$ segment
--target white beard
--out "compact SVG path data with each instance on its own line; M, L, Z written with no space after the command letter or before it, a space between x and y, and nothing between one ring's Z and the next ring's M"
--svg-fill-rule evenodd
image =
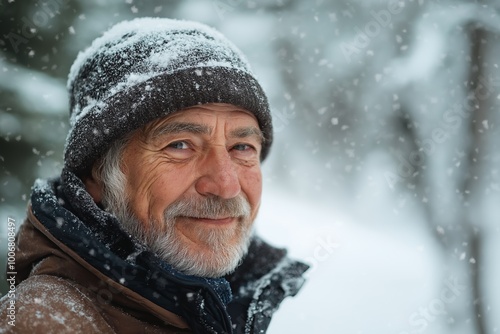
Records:
M238 265L247 252L252 236L252 223L250 219L250 203L241 195L233 199L225 200L215 196L207 197L203 196L179 199L165 209L162 223L151 219L145 223L140 222L130 211L124 192L124 187L114 187L108 185L103 201L107 210L116 216L126 231L143 242L146 247L156 254L163 260L185 274L206 277L221 277L233 271ZM198 241L196 247L192 247L175 225L186 223L178 217L214 218L229 217L237 218L237 223L223 228L205 227L198 223L190 236ZM114 182L115 186L122 182Z

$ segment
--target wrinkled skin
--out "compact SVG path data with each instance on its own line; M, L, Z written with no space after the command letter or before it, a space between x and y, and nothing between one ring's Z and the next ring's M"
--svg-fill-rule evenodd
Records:
M189 197L217 196L223 199L230 199L241 195L249 204L251 209L249 217L242 219L231 217L217 217L213 219L189 217L181 217L175 225L176 234L190 254L204 254L208 260L217 256L216 250L199 236L217 231L230 235L225 241L228 246L243 242L242 234L238 232L237 224L250 229L259 209L262 187L262 179L259 159L262 142L262 136L256 118L249 112L229 104L207 104L186 109L153 122L135 133L125 148L122 158L122 170L127 179L126 190L129 207L137 220L147 229L153 224L162 225L165 208L180 198ZM86 187L97 203L102 199L102 184L91 178L86 180ZM161 231L163 226L154 226Z

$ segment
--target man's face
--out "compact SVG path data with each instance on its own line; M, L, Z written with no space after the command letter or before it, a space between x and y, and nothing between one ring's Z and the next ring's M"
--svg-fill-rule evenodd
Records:
M166 261L188 273L206 276L221 276L234 268L247 249L252 225L259 208L262 188L260 162L262 135L255 117L249 112L228 104L208 104L184 110L149 124L133 135L123 151L121 168L126 180L124 192L127 202L129 214L134 219L124 224L139 224L134 228L155 243L154 250L163 254Z

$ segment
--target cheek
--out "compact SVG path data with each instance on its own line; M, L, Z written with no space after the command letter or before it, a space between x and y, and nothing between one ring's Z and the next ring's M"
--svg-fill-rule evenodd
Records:
M247 170L243 172L240 179L241 187L243 191L247 197L254 211L259 207L262 190L262 176L260 168L254 168L256 169Z
M127 180L127 194L132 211L137 218L144 223L146 223L151 215L150 211L152 202L154 199L157 185L159 180L157 175L149 169L147 165L138 164L132 167L129 167L126 174Z
M132 210L138 219L143 222L147 222L151 218L157 220L162 217L164 209L174 200L176 195L175 191L178 187L175 182L179 183L179 178L175 178L176 172L171 170L171 166L151 157L145 157L142 161L133 165L128 165L127 172L128 188L127 190Z
M158 165L150 164L156 166L143 172L145 183L136 185L141 188L142 196L147 199L148 218L152 217L158 221L162 221L164 212L167 207L190 191L191 190L195 173L192 166L179 166L166 163L156 164Z

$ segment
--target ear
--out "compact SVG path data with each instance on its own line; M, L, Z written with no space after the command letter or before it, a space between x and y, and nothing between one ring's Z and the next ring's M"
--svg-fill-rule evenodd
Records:
M91 176L86 177L83 181L88 192L92 197L94 201L94 202L99 203L102 201L102 186L101 182L97 181L92 174Z

